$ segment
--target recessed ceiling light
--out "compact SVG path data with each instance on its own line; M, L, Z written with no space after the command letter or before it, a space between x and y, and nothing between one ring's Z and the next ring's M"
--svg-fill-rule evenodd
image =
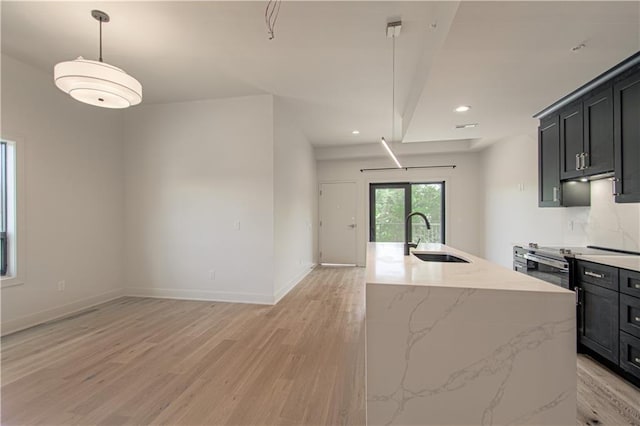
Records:
M466 105L462 105L455 108L455 112L466 112L470 110L471 108L471 107Z
M472 128L474 128L478 126L478 123L468 123L464 124L458 124L454 127L457 129Z
M361 133L360 132L359 130L353 130L352 133L353 135L357 135Z

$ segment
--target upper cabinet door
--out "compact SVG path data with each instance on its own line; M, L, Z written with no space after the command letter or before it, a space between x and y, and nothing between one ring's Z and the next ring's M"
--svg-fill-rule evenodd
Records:
M560 179L559 142L560 133L558 116L554 115L541 120L540 126L538 131L539 147L539 207L557 207L561 206Z
M560 111L560 179L568 179L583 176L581 155L584 153L583 144L583 118L582 101L572 104Z
M614 171L614 147L613 140L614 136L613 115L613 91L611 85L607 85L606 87L596 90L583 101L584 125L584 159L584 175L595 175Z
M640 70L614 85L614 136L615 162L615 180L614 185L615 201L620 203L635 202L640 202Z

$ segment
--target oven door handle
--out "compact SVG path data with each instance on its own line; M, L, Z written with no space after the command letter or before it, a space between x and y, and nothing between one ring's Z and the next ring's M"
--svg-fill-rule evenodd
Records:
M525 259L542 264L560 269L563 272L568 272L568 264L565 262L558 261L551 259L539 257L529 253L526 253L524 256Z

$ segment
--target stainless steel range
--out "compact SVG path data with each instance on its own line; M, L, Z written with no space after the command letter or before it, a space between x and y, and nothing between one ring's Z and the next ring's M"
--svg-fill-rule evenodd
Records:
M514 246L513 251L513 269L515 270L565 288L572 289L569 274L572 259L579 255L623 255L631 253L623 251L593 246L577 247L540 246L536 243L529 243L528 245Z

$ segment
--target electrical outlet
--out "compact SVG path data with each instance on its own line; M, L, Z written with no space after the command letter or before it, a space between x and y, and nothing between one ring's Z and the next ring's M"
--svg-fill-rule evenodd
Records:
M65 291L66 285L66 281L62 280L57 283L57 288L59 292L61 292Z
M214 270L210 270L209 273L209 280L215 280L216 275L216 271Z

